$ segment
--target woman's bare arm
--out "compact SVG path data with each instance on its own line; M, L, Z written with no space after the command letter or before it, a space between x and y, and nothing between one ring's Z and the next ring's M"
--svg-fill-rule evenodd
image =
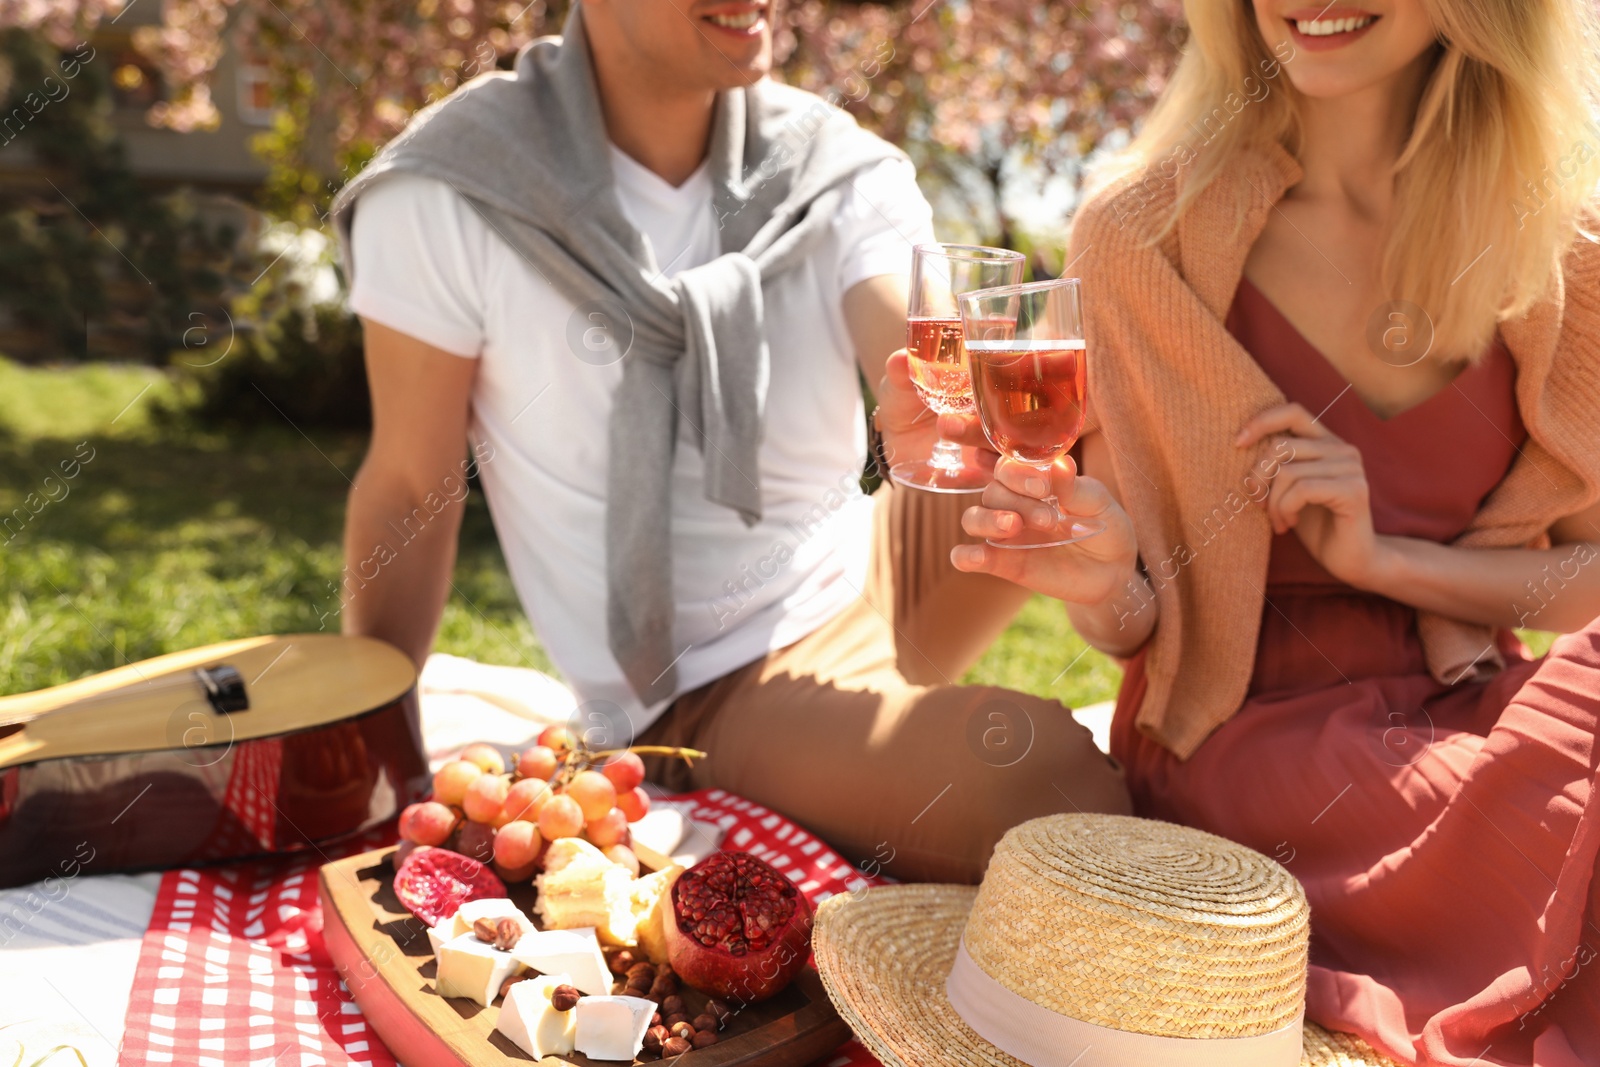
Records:
M1313 557L1332 575L1350 585L1426 611L1465 621L1500 627L1530 627L1569 632L1585 626L1600 614L1600 567L1593 565L1600 554L1600 504L1556 524L1551 531L1553 549L1463 548L1420 539L1375 533L1370 506L1370 492L1360 450L1339 438L1300 404L1288 403L1266 410L1247 422L1235 444L1246 449L1269 437L1289 446L1293 457L1279 468L1264 504L1275 532L1294 530Z
M1600 614L1600 504L1558 523L1551 531L1552 549L1477 549L1456 547L1413 538L1378 536L1373 571L1361 587L1420 609L1459 619L1501 627L1524 627L1568 633L1586 626Z

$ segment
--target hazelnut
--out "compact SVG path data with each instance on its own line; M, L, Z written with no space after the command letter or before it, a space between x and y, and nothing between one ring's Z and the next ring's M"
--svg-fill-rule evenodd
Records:
M696 1049L705 1048L718 1042L718 1035L712 1030L702 1030L696 1032L692 1040L692 1047Z
M654 999L662 1000L677 994L680 988L678 982L674 979L667 979L657 978L649 988L648 995Z
M655 1025L646 1030L643 1040L643 1047L647 1049L659 1050L664 1042L670 1035L665 1026Z
M662 1054L667 1057L676 1057L689 1051L692 1046L689 1040L679 1037L670 1037L662 1044Z
M524 980L530 976L524 975L512 975L503 981L499 990L500 996L504 997L507 993L512 985Z
M646 981L653 981L657 975L656 968L650 963L646 961L639 961L626 968L624 973L631 979L638 975L646 975Z
M677 1037L681 1037L687 1040L692 1040L695 1032L694 1028L687 1022L677 1022L668 1027L670 1035Z
M624 995L627 991L626 982L619 980L612 984L611 991L611 995Z
M662 1025L663 1017L659 1010L652 1014L650 1024L652 1027Z
M676 977L673 967L669 962L663 962L657 968L657 975L664 975Z
M502 951L511 951L523 935L524 931L522 923L514 917L507 916L500 919L494 926L495 936L493 940L494 947Z
M681 1023L687 1024L689 1021L688 1017L681 1012L676 1014L668 1015L664 1017L664 1023L670 1031L674 1025Z
M718 1022L711 1014L703 1013L691 1020L691 1024L696 1031L710 1031L714 1032L721 1028Z
M668 995L660 1003L661 1012L665 1016L686 1013L685 1005L680 995Z
M731 1008L723 1001L715 998L708 1000L705 1011L716 1018L725 1027L733 1013Z
M496 927L494 920L487 918L480 918L473 923L472 932L479 941L492 944L495 942L497 934Z
M634 954L630 950L622 949L614 954L609 961L608 966L612 973L618 975L626 975L631 967L638 962Z
M552 1006L555 1010L563 1012L571 1010L579 1001L581 994L575 987L567 984L559 985L552 991L551 1000Z

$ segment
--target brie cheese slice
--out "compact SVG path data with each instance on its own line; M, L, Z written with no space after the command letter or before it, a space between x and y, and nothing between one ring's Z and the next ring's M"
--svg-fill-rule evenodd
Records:
M437 960L442 945L456 937L453 927L453 919L444 919L436 926L428 928L427 933L432 953Z
M511 954L519 963L544 974L563 973L571 976L571 983L582 993L593 996L609 994L612 982L595 929L591 926L575 929L535 930L525 935L514 947Z
M592 1059L605 1060L632 1061L642 1048L643 1039L657 1006L653 1001L637 997L608 995L582 997L573 1010L576 1020L575 1049Z
M439 996L469 998L488 1008L498 995L501 984L522 967L510 953L498 950L469 933L454 938L443 944L439 951L435 984Z
M571 984L570 976L563 974L547 974L515 983L504 998L495 1027L520 1049L536 1060L549 1056L567 1055L574 1051L575 1011L557 1012L551 1002L553 991L558 985Z
M496 898L484 898L463 903L450 921L454 936L472 932L474 924L478 919L487 918L494 921L504 917L516 918L525 931L532 928L530 920L509 898L500 897Z

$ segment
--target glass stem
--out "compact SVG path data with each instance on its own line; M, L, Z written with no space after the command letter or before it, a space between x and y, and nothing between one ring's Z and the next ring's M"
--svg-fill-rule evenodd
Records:
M942 437L934 447L928 461L928 465L939 470L951 473L962 471L965 465L961 446Z
M1058 497L1053 493L1041 499L1041 502L1049 506L1054 516L1057 527L1065 521L1066 517L1061 509ZM1053 464L1042 467L1035 466L1048 486L1051 482L1051 472Z

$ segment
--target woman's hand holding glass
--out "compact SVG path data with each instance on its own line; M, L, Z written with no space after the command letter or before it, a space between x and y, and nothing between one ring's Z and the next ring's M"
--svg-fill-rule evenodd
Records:
M1127 593L1128 583L1138 576L1138 549L1129 517L1102 481L1079 474L1071 456L1064 457L1049 468L1049 478L1028 464L997 456L986 444L975 416L942 416L940 426L946 438L979 448L979 463L994 466L994 480L984 491L981 504L967 509L962 518L964 531L975 538L1003 540L1025 533L1069 532L1075 523L1096 519L1106 525L1103 533L1069 544L1020 552L998 549L986 543L958 545L951 552L952 564L960 571L991 574L1046 595L1071 603L1099 606ZM1054 495L1060 515L1046 502Z

